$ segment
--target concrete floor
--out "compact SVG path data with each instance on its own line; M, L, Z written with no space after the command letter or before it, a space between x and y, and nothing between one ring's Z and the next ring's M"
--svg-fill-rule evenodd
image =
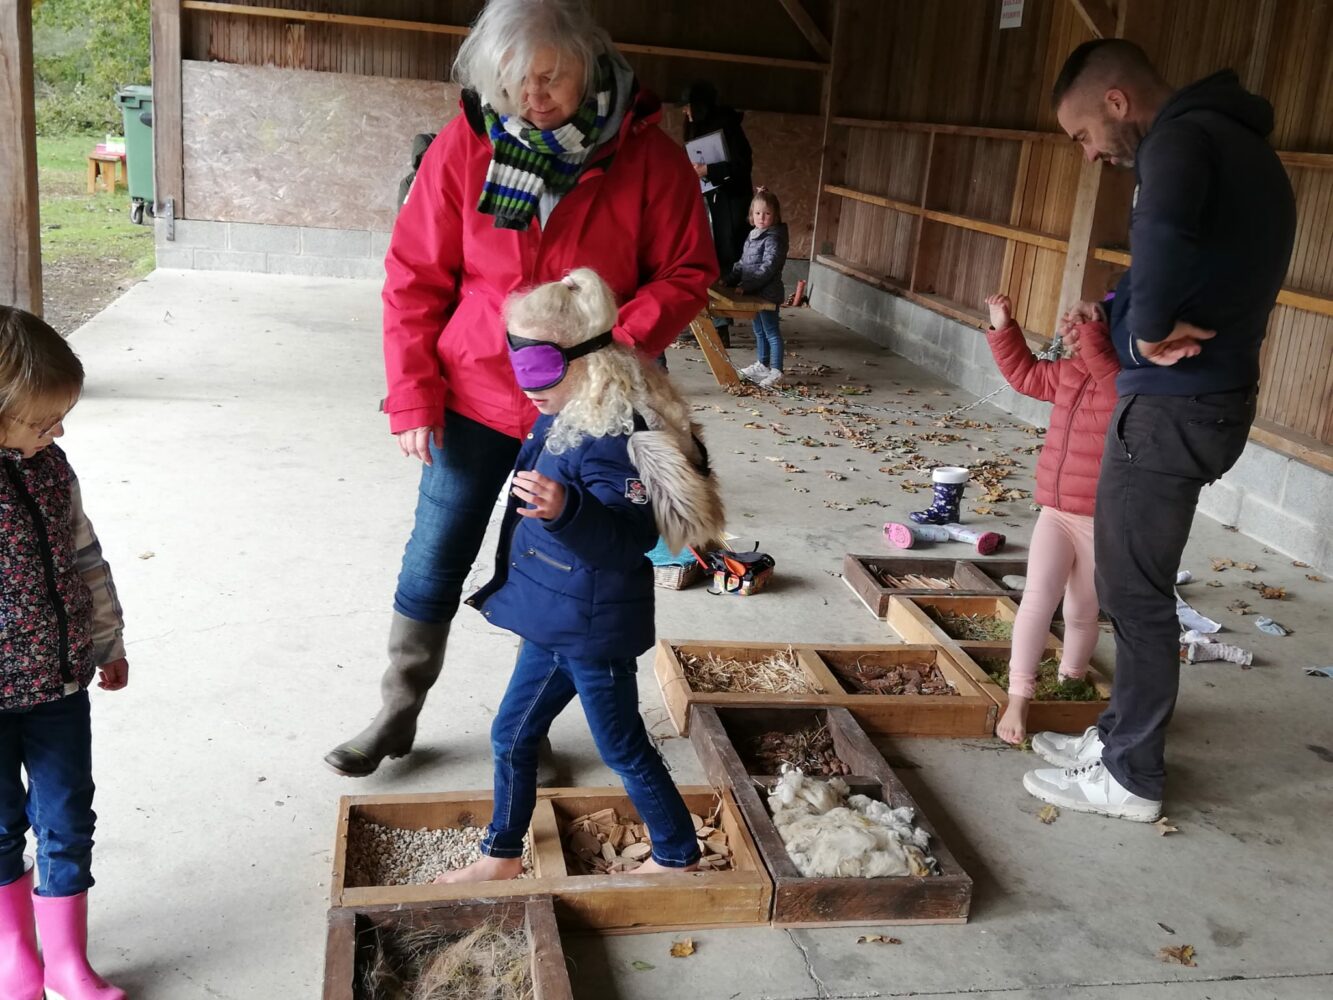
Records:
M99 825L92 949L100 968L138 1000L316 997L320 987L332 837L339 793L488 788L488 726L504 685L516 642L463 608L446 665L447 686L427 704L417 754L357 783L326 772L320 755L373 714L394 575L410 521L417 470L398 454L375 407L382 391L377 285L365 282L157 271L73 336L90 378L65 440L116 576L127 615L132 684L123 693L94 692ZM1184 561L1200 579L1186 594L1257 655L1253 670L1217 663L1186 668L1171 742L1168 814L1180 833L1067 813L1046 827L1018 780L1036 759L987 740L901 740L887 751L977 886L969 925L899 928L900 946L856 945L859 929L700 931L693 958L669 959L669 934L568 940L577 997L587 1000L932 996L1118 998L1310 998L1333 995L1333 840L1333 681L1304 677L1301 667L1329 663L1331 585L1311 581L1287 559L1201 518ZM779 575L771 592L751 601L711 597L702 589L660 594L659 633L675 637L873 642L887 635L838 577L844 551L880 551L880 524L920 503L877 468L893 461L845 445L810 449L745 423L777 421L834 445L820 416L778 413L793 402L732 398L713 384L694 350L672 351L672 369L698 403L726 489L734 531L776 555ZM855 377L874 386L864 402L941 410L971 399L805 309L784 321L797 364L832 366L817 382L832 388ZM1033 445L1032 436L984 406L967 415L994 425L930 454L965 462ZM614 783L596 758L580 713L568 711L552 734L578 784ZM1210 572L1210 555L1259 563L1258 577L1291 590L1283 605L1258 600L1242 571ZM1272 640L1225 607L1245 597L1296 631ZM703 777L686 740L666 738L662 746L682 783ZM671 736L645 656L642 705L657 734ZM1020 553L1035 516L1024 500L1001 519ZM1194 944L1198 968L1162 964L1159 947ZM1025 467L1010 483L1030 487L1033 456L1018 454ZM808 470L785 474L771 455Z

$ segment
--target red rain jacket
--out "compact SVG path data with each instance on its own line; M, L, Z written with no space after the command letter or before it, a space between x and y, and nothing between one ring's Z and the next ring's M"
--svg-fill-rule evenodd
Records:
M1036 502L1068 513L1093 516L1097 485L1108 424L1119 399L1114 381L1121 369L1105 323L1085 323L1078 327L1080 347L1077 357L1047 362L1034 357L1018 324L1011 320L1003 329L987 331L987 340L1001 373L1016 392L1054 404L1037 467Z
M719 271L698 180L683 150L659 129L660 101L641 90L633 97L617 139L595 150L575 187L561 198L543 228L536 217L527 231L495 229L493 217L475 211L491 157L491 143L467 110L449 123L427 150L394 228L385 263L384 344L388 394L382 404L393 432L442 424L446 407L508 435L522 437L538 414L516 385L508 357L501 307L510 293L561 278L574 267L592 267L605 279L621 303L614 338L651 356L660 353L701 311Z

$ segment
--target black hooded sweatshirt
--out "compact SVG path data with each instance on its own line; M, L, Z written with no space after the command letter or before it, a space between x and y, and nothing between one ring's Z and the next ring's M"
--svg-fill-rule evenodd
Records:
M1288 175L1266 138L1274 125L1273 108L1266 99L1244 90L1235 72L1226 69L1176 91L1163 106L1137 150L1135 168L1138 181L1131 220L1130 311L1115 343L1125 368L1117 383L1120 394L1185 395L1230 391L1258 384L1260 347L1292 254L1296 220L1294 197ZM1135 339L1158 343L1170 333L1178 319L1216 332L1216 338L1203 342L1201 355L1164 367L1147 362L1136 349Z

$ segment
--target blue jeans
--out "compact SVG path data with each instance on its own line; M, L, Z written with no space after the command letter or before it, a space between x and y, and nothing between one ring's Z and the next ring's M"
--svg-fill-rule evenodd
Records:
M90 697L83 691L31 708L0 711L0 886L12 883L24 873L23 852L26 831L31 827L36 836L38 894L49 897L74 896L92 887L91 862L95 816L92 806L94 787L91 771ZM20 772L27 771L27 788Z
M559 713L578 694L597 748L604 762L619 775L641 821L648 827L655 860L666 867L684 867L698 862L699 852L690 813L646 731L639 709L635 660L576 660L526 641L520 648L514 671L492 727L494 766L494 814L481 851L496 858L519 858L535 804L538 745Z
M460 604L462 587L477 557L498 495L512 470L520 447L519 440L451 411L445 414L443 449L430 445L433 465L423 464L413 530L406 546L394 600L395 611L417 621L440 624L451 621Z
M777 310L754 313L753 326L759 362L772 370L783 371L783 342L779 329L779 315Z

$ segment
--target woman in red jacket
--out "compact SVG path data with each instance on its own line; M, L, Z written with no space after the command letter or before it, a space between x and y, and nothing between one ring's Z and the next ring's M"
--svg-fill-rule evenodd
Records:
M992 324L986 338L1003 376L1016 392L1054 404L1046 437L1038 462L1036 499L1042 508L1031 539L1025 588L1014 625L1009 676L1009 704L997 727L997 736L1015 745L1025 738L1028 705L1034 696L1039 665L1054 613L1063 597L1065 632L1059 672L1061 680L1083 679L1096 642L1099 607L1094 580L1093 517L1097 483L1108 423L1117 401L1115 379L1121 368L1100 306L1082 303L1063 318L1061 333L1074 354L1062 360L1039 360L1032 353L1018 324L1013 319L1010 298L995 294L986 300Z
M576 267L593 268L609 283L620 307L612 338L649 356L658 355L701 309L719 270L695 175L683 150L659 129L660 102L638 85L631 70L580 0L490 0L460 50L454 74L463 87L462 110L429 147L396 223L385 262L384 339L388 393L382 404L403 454L423 462L418 504L395 594L381 709L369 727L325 756L336 772L357 777L372 773L383 759L409 753L425 697L441 671L449 628L493 509L536 413L513 379L501 311L505 298L519 289L559 279Z

